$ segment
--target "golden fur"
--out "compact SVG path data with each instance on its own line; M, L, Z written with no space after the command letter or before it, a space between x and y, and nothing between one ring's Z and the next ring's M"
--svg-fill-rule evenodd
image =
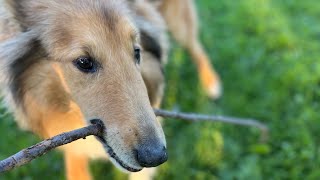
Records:
M193 0L158 0L154 1L142 0L119 1L115 0L67 0L63 1L55 0L50 1L32 0L0 0L0 4L4 5L0 12L2 26L0 33L0 60L1 74L0 81L2 85L7 104L13 112L21 127L32 131L44 138L50 137L63 132L86 126L90 119L100 119L106 124L106 131L103 137L107 144L99 142L93 137L89 137L85 140L79 140L60 148L64 151L67 179L91 179L88 169L88 158L107 158L107 152L111 148L118 158L110 158L113 163L121 168L132 171L140 170L144 167L136 159L135 150L142 146L159 147L165 147L165 138L160 124L156 119L151 106L160 107L164 86L164 79L162 66L166 61L168 46L166 33L167 27L179 42L190 51L198 68L201 81L210 96L215 98L221 95L219 79L217 75L211 67L210 63L197 38L197 26ZM98 72L92 74L80 72L74 65L74 60L82 56L91 56L100 64ZM154 173L154 169L145 169L140 172L132 174L129 178L136 179L149 179ZM143 59L141 65L135 63L133 49L141 44L143 49L141 55Z

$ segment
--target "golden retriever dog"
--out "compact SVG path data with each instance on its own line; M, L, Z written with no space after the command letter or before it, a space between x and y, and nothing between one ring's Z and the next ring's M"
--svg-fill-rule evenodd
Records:
M87 165L90 159L109 158L116 166L125 171L132 172L129 179L150 179L154 173L154 168L167 160L166 143L165 138L161 125L157 120L152 108L160 107L164 86L163 66L166 61L168 49L167 30L171 32L174 38L190 52L199 71L199 76L204 88L210 97L215 98L220 96L221 90L218 76L213 69L197 37L197 25L195 8L192 0L52 0L48 1L40 0L0 0L0 80L5 102L13 113L20 126L35 133L43 138L48 138L64 132L83 127L89 124L91 119L101 119L106 128L103 137L98 138L92 137L76 141L60 148L64 153L67 180L92 179Z

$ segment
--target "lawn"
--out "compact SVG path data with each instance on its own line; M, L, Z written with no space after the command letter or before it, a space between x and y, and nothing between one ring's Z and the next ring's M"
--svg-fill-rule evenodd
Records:
M320 179L320 112L320 64L318 60L320 56L320 3L316 0L243 0L239 1L229 0L198 0L197 5L201 22L201 39L223 81L224 89L224 96L219 101L210 101L204 94L198 81L196 70L189 57L182 48L174 44L170 55L171 59L165 69L167 81L166 93L162 108L182 111L249 117L259 119L270 127L269 141L263 144L259 142L259 131L253 128L243 127L220 123L191 123L168 119L163 122L168 145L169 161L160 167L156 179L235 179L242 180L255 179ZM64 178L64 167L61 153L54 151L19 169L0 175L0 179L38 179L45 176L47 180ZM39 141L39 139L30 133L20 131L9 114L5 114L4 108L0 108L1 117L0 128L1 139L0 144L0 160L21 149ZM96 179L124 179L126 176L109 164L104 162L93 162L91 168L95 175Z

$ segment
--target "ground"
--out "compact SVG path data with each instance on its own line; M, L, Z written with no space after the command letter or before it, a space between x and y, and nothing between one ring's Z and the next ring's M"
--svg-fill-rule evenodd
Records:
M168 144L169 161L160 167L157 179L256 179L320 179L320 150L319 146L320 138L319 134L320 130L320 90L320 64L318 60L320 56L320 3L316 0L243 0L239 1L229 0L203 0L196 1L201 21L201 39L223 81L224 93L223 97L217 101L210 101L205 95L198 81L196 70L187 53L177 45L173 45L170 61L165 69L167 80L166 93L163 108L183 111L257 118L270 127L269 141L265 143L259 143L259 131L254 128L242 127L219 123L191 123L168 119L163 122ZM64 178L64 167L61 153L54 151L19 169L0 175L0 179L36 179L45 175L47 180ZM0 125L0 133L2 137L0 143L0 160L23 148L38 142L38 138L29 133L20 131L12 120L11 115L2 115ZM91 167L97 179L107 178L124 179L126 176L109 164L102 162L93 162Z

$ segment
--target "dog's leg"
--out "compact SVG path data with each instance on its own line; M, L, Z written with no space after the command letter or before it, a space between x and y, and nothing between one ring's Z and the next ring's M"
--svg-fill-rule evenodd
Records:
M85 156L76 155L72 152L65 151L65 163L66 175L68 180L90 180L92 179L88 168L89 166L89 161L87 157Z
M163 68L161 62L151 55L151 54L147 53L143 53L142 55L144 60L142 64L141 70L142 76L147 88L149 99L153 108L159 108L163 97L165 84L165 80L163 72Z
M175 39L183 46L187 49L193 58L194 63L196 64L201 82L207 93L211 98L218 98L221 94L221 87L220 80L218 75L213 68L208 57L201 44L198 38L198 30L197 17L195 8L193 0L164 0L159 8L168 26L169 31L170 31Z
M89 154L95 154L99 151L104 151L100 143L96 141L94 137L90 136L85 139L81 139L66 145L59 147L64 153L65 168L66 180L91 180L91 174L89 170ZM74 102L69 102L68 106L64 107L62 106L54 108L54 106L49 110L41 110L41 113L36 113L32 114L34 118L38 117L41 121L36 121L39 125L39 127L42 127L40 133L46 138L52 137L63 132L67 132L76 129L86 126L85 122L83 121L83 117L79 108ZM61 93L62 95L63 91L59 90L59 85L53 82L52 86L54 85L56 93ZM32 98L28 97L29 107L34 109ZM62 102L62 99L58 99L56 95L56 99L55 99L49 103L52 104L57 101Z

